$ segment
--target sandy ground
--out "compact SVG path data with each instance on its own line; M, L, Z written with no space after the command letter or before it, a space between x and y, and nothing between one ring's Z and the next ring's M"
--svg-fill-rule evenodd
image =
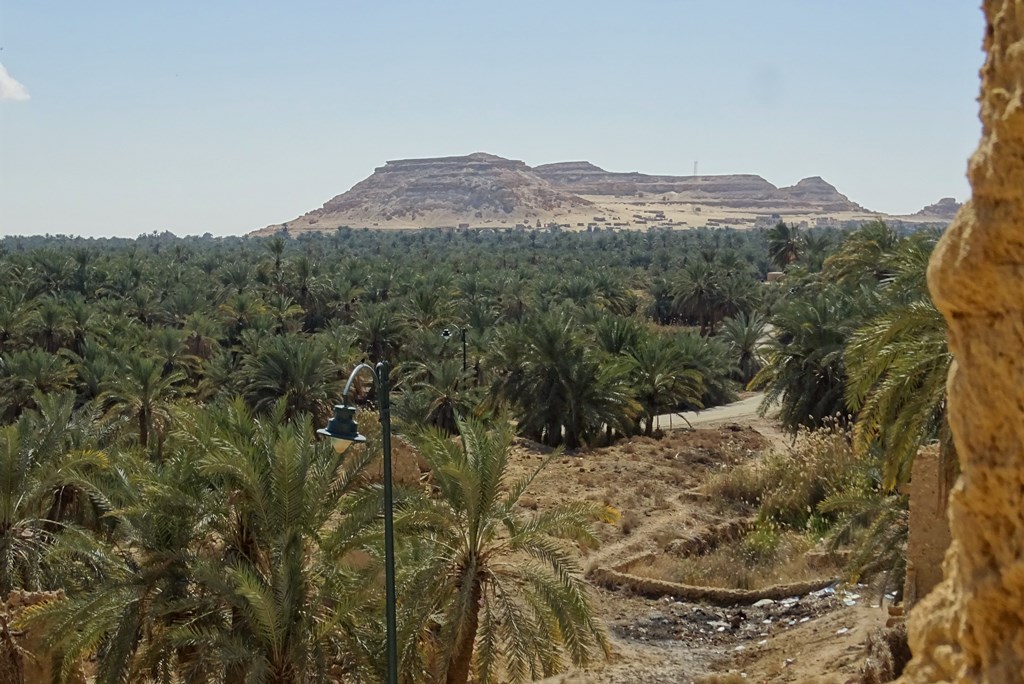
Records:
M886 610L870 606L873 598L840 588L757 607L720 608L668 598L652 599L594 587L595 608L608 626L614 650L611 660L593 671L571 673L548 680L549 684L639 684L661 682L727 682L732 681L841 684L855 680L864 659L863 643L868 632L886 621ZM761 395L749 395L732 405L685 416L696 429L667 430L661 439L636 437L609 447L553 458L521 500L527 508L542 509L559 501L585 498L607 503L622 511L619 524L601 526L602 548L583 556L583 568L610 567L641 554L662 551L667 540L687 536L737 517L736 509L700 496L700 485L715 473L756 457L785 441L770 419L757 415ZM547 455L545 449L524 441L514 452L513 477L537 466ZM673 418L676 427L687 423Z
M309 230L334 230L340 222L355 228L411 229L437 227L457 227L467 222L473 227L503 229L523 225L531 228L546 227L548 223L556 223L571 230L585 230L589 225L634 230L646 230L654 228L686 229L707 226L711 227L756 228L770 227L779 220L806 227L823 226L838 226L847 221L889 220L896 219L906 222L934 222L942 220L926 216L894 216L870 212L832 212L794 211L779 207L737 208L703 204L681 200L672 193L663 195L627 196L605 195L584 195L594 206L546 212L533 211L499 217L469 219L463 214L429 211L413 219L406 217L388 220L377 217L371 218L328 216L310 223L310 219L301 217L288 223L289 230L297 233ZM270 234L280 229L280 225L272 225L255 232L255 234Z
M758 411L764 397L764 393L753 393L735 402L729 404L699 411L694 411L666 414L656 416L656 427L666 430L678 428L695 427L703 427L726 422L740 422L746 425L753 425L760 418Z

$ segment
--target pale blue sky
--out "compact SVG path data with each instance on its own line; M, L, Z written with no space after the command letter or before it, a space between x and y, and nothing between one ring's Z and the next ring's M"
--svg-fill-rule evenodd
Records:
M0 0L0 62L31 98L0 100L0 234L61 233L134 236L146 232L237 234L293 218L350 187L388 159L490 152L536 164L585 158L609 170L688 174L697 159L701 173L757 173L779 186L819 174L855 201L878 211L909 213L944 196L967 197L966 160L978 140L977 96L983 22L977 3L965 0L578 1L454 2L63 1Z

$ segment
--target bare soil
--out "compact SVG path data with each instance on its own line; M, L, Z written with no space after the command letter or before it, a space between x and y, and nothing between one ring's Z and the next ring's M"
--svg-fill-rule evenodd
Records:
M868 633L886 621L887 612L871 605L871 598L840 587L753 605L724 607L678 600L674 597L644 598L624 589L610 590L595 586L592 592L598 613L607 624L614 650L610 661L590 671L569 673L549 680L549 684L642 684L648 682L814 682L842 684L856 681L864 660L864 641ZM622 512L619 523L601 525L602 547L584 556L584 569L621 567L648 553L656 560L678 539L677 545L713 530L743 523L753 512L727 501L715 501L702 494L701 485L715 473L758 457L784 440L767 419L740 414L740 422L719 424L704 428L669 431L659 438L636 437L605 448L555 456L521 499L525 507L538 510L564 500L588 499L609 504ZM516 448L511 474L516 477L536 467L551 451L524 441Z

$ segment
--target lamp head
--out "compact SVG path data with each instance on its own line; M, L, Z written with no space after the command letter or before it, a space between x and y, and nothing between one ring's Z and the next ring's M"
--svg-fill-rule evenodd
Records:
M366 442L366 437L359 433L357 424L354 419L355 407L347 404L335 405L333 417L329 421L326 427L317 430L317 434L331 438L333 448L339 454L344 453L351 444Z

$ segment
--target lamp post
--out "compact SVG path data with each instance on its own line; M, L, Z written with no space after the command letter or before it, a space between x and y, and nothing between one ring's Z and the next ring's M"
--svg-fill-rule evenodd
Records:
M452 337L452 333L451 328L455 328L460 332L462 348L463 368L464 374L467 370L467 353L466 330L462 327L454 324L450 324L441 330L441 337L446 340L446 341Z
M348 398L354 379L361 370L368 370L372 375L377 388L382 436L383 462L385 569L386 631L387 667L387 684L397 684L398 676L394 539L391 434L389 384L389 364L383 360L374 367L364 363L357 365L350 374L343 393L343 404L335 405L333 416L325 428L317 430L318 434L331 438L332 446L340 455L353 443L363 443L367 438L360 434L354 416L356 409L349 403Z

